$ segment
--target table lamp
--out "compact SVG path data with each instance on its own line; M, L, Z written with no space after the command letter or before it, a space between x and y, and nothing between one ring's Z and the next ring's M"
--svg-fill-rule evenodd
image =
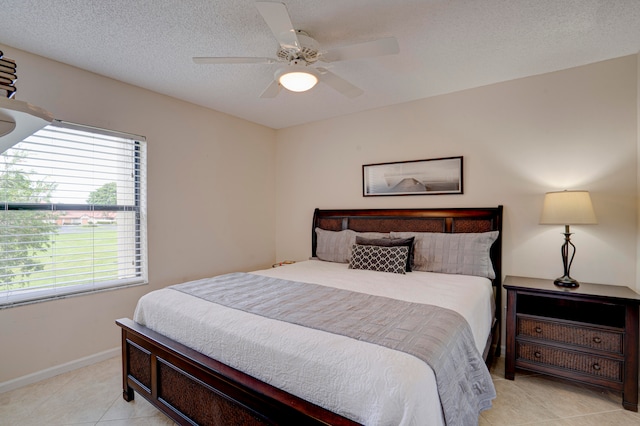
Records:
M564 270L564 275L554 280L554 284L558 286L574 288L579 286L579 282L570 276L570 268L574 258L576 250L575 246L570 239L570 225L596 224L597 222L594 211L588 191L566 191L549 192L545 194L543 207L540 224L561 225L565 225L565 240L562 246L561 251Z

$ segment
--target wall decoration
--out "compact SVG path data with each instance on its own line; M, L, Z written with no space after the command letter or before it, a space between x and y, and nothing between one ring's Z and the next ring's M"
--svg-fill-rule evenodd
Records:
M363 196L421 195L452 194L463 194L463 156L444 158L363 165Z

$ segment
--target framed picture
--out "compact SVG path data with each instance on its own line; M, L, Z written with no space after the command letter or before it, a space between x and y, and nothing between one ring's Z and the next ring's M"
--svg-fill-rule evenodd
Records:
M448 194L463 194L463 156L444 158L363 165L363 196L425 195Z

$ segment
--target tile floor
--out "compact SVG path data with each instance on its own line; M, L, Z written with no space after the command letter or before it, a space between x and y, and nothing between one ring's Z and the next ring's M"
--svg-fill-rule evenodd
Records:
M170 426L174 423L137 395L133 403L126 403L121 396L120 358L116 357L103 362L86 367L12 391L0 394L0 426L53 426L57 425L98 426ZM597 426L609 425L613 426L640 425L640 414L622 410L620 396L593 388L585 387L538 375L517 373L514 381L504 380L504 358L499 358L491 369L498 396L492 409L482 413L479 420L479 426L496 425Z

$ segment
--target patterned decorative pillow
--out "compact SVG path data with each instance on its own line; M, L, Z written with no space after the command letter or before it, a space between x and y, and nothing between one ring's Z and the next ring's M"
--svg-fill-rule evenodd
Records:
M413 271L421 271L470 275L485 277L491 279L495 279L495 272L490 257L490 251L491 247L498 237L498 231L481 233L429 233L391 232L391 238L402 238L415 237Z
M332 231L326 230L316 227L315 230L317 238L316 251L316 255L320 260L341 263L348 263L351 256L352 247L356 240L356 236L362 236L372 238L382 238L389 237L388 233L382 233L368 232L360 233L352 230Z
M352 253L349 265L349 269L361 269L401 274L405 274L406 265L408 258L408 246L402 246L387 247L371 245L362 245L354 244L352 248Z
M405 270L408 272L412 272L413 254L413 248L415 237L405 238L376 238L372 239L363 237L357 234L355 243L361 245L371 245L387 247L402 246L408 246L408 256Z

